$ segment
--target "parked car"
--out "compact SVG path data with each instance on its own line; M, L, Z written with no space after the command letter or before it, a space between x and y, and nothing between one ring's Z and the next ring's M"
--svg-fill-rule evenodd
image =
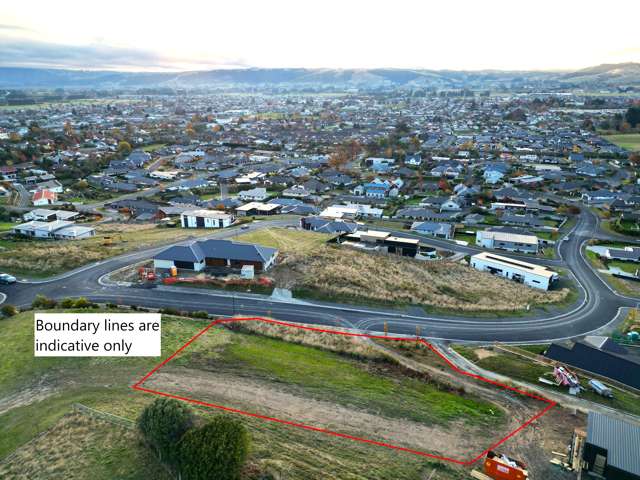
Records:
M17 281L16 277L13 276L5 273L1 273L3 274L0 274L0 284L12 284L16 282Z

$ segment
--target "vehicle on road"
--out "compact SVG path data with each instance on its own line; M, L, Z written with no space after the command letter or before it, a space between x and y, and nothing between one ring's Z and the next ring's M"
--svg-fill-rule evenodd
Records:
M17 279L13 276L5 273L1 273L0 276L0 284L11 284L16 283Z

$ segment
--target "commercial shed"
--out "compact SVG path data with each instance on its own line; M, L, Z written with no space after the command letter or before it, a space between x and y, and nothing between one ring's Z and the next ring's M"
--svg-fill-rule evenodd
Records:
M485 252L471 256L470 265L475 269L502 276L534 288L548 290L553 283L557 281L558 277L557 273L545 267Z

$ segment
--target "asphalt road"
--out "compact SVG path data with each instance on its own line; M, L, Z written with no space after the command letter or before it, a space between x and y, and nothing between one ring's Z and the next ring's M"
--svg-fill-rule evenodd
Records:
M202 310L219 315L272 316L282 320L332 326L352 326L369 331L383 332L386 321L389 333L415 335L418 327L421 336L444 340L490 342L538 342L580 336L596 330L612 322L617 316L621 307L635 307L639 300L622 296L612 291L591 267L583 256L584 244L596 234L598 229L598 218L587 209L583 209L571 234L557 245L559 260L537 260L541 263L551 263L567 270L579 284L579 297L574 304L562 310L535 313L519 317L497 316L489 318L429 314L417 308L402 310L367 308L320 302L286 302L263 296L161 286L145 289L105 283L104 276L115 270L148 258L165 247L158 247L125 255L87 266L51 279L0 287L0 291L7 295L7 302L20 306L29 305L37 293L54 298L84 296L94 301L137 305L147 307L171 307L184 310ZM297 220L270 220L248 225L250 230L279 226L295 225ZM429 239L428 243L442 243L441 247L475 254L476 247L459 247L447 242ZM210 238L228 238L245 231L235 228L214 232Z

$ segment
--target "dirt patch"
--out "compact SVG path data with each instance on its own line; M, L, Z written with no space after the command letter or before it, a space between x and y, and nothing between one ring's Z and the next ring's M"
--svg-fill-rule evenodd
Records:
M483 447L500 438L500 432L482 433L480 427L474 429L460 422L453 422L446 427L424 425L410 420L389 418L377 414L293 394L280 387L267 382L192 369L171 367L161 370L145 383L146 387L173 393L178 393L200 400L293 421L340 432L386 442L431 453L437 453L458 458L468 458L471 453L482 450L477 442L479 438L484 438ZM461 436L462 431L470 433Z
M12 409L32 404L41 401L58 392L61 388L51 383L43 381L39 384L24 388L7 396L0 398L0 415Z
M482 359L491 357L499 355L493 351L487 349L481 348L479 348L474 350L474 352L478 358L478 360L482 360Z

